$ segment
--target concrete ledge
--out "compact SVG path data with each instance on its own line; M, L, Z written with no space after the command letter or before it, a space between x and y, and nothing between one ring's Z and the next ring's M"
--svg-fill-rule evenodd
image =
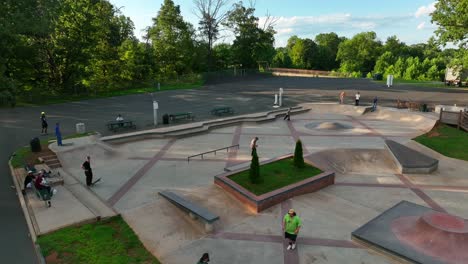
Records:
M390 140L385 140L386 147L389 151L396 162L400 173L419 174L424 174L431 173L436 170L437 170L439 161L426 155L412 149L394 141Z
M203 133L215 128L218 128L244 122L260 122L271 121L283 115L287 112L287 108L282 108L267 112L222 118L218 119L198 122L193 123L147 130L140 131L122 134L103 137L99 140L106 142L113 143L123 143L136 140L156 138L176 136L178 137L187 136L199 133ZM296 114L308 112L309 110L302 107L292 107L291 114Z
M232 175L250 168L247 166L242 168L215 176L214 183L219 186L232 195L246 206L250 210L257 213L293 197L308 193L314 192L330 185L334 184L335 174L331 171L326 171L318 175L267 193L258 196L236 183L229 178ZM266 164L280 160L289 158L294 155L290 154L288 155L262 162L261 165ZM309 161L305 160L306 164L317 167Z

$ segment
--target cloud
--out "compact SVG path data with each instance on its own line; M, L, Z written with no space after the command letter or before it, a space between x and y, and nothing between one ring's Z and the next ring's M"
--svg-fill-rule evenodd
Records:
M417 27L418 30L421 30L425 28L425 22L421 22Z
M426 6L420 6L417 10L414 15L417 19L418 18L422 16L426 16L435 11L436 9L435 4L437 3L435 2L432 3Z

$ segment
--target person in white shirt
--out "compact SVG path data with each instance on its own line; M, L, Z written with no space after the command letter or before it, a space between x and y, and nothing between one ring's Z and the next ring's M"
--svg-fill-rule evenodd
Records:
M357 92L355 96L355 106L359 106L359 102L361 94L360 96L360 92Z
M117 119L116 117L116 121L120 122L125 120L123 118L121 115L122 114L118 114Z
M250 145L251 151L251 155L253 155L254 148L256 151L256 149L258 145L257 146L258 137L256 137L252 139Z

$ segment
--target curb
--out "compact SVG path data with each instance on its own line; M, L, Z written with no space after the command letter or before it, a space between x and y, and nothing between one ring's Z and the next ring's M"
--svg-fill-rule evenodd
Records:
M45 260L40 250L40 246L36 243L37 239L37 236L36 231L34 228L32 218L30 213L28 207L27 203L22 193L21 194L21 189L20 185L17 180L17 177L15 176L14 169L11 163L11 156L8 162L9 167L11 176L15 187L17 196L18 198L26 220L29 232L29 236L30 236L32 240L33 246L35 250L38 263L45 263Z

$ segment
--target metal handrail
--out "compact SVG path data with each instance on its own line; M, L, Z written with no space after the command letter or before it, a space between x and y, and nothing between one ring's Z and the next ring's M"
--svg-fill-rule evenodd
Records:
M237 147L239 150L239 144L235 144L237 145L234 145L218 149L205 152L194 155L187 157L187 161L190 162L190 158L192 158L197 156L201 156L202 160L203 159L203 155L208 154L214 152L216 156L216 152L219 151L226 149L228 153L229 151L229 149L232 148Z

